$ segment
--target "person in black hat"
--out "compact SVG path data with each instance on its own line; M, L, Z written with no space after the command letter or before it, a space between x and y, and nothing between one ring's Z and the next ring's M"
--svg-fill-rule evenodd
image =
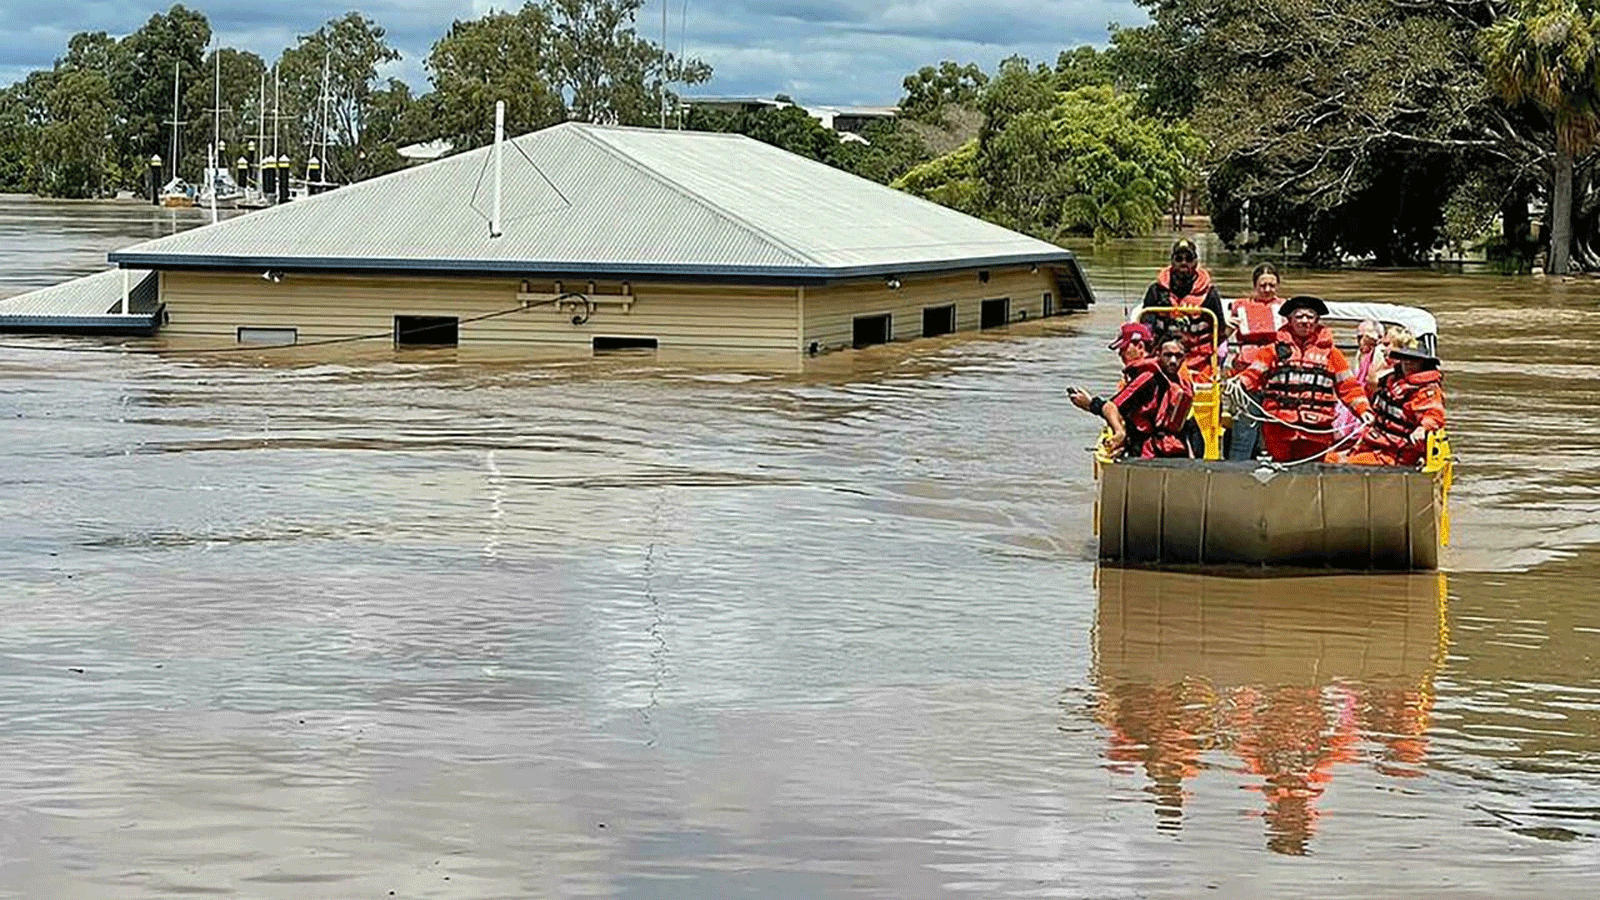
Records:
M1416 467L1426 459L1428 433L1445 428L1446 419L1439 359L1420 350L1400 347L1389 350L1389 357L1396 367L1382 378L1372 399L1374 419L1349 452L1344 454L1330 453L1326 462L1335 463Z
M1226 317L1220 294L1209 272L1199 265L1196 244L1188 238L1181 238L1173 244L1169 265L1161 270L1144 295L1142 307L1182 307L1210 310L1211 316L1200 314L1153 313L1140 317L1158 331L1176 331L1184 338L1187 353L1185 363L1195 380L1208 382L1217 376L1211 363L1225 337Z
M1366 395L1347 359L1334 344L1332 332L1319 321L1328 311L1323 299L1302 295L1286 300L1278 311L1286 321L1273 343L1259 348L1237 380L1248 393L1261 393L1261 405L1266 414L1262 437L1269 455L1277 462L1294 462L1317 458L1328 451L1336 442L1335 418L1341 401L1367 424L1372 416Z

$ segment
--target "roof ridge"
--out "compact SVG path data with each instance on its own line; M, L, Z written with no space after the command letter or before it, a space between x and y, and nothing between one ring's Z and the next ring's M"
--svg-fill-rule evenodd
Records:
M732 222L761 241L792 256L798 261L804 264L819 266L824 264L822 260L771 234L738 214L710 201L634 158L630 155L594 134L587 128L580 127L573 129L577 134L636 171L672 190L691 202ZM746 140L753 140L747 136L737 135ZM649 131L657 129L639 129Z

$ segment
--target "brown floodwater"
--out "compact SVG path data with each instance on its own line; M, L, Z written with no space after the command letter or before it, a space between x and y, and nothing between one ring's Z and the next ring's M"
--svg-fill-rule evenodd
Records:
M1600 873L1600 496L1593 335L1600 333L1600 286L1462 272L1284 272L1286 291L1421 303L1438 313L1458 467L1454 542L1438 575L1239 579L1097 568L1090 522L1094 421L1065 402L1065 385L1108 386L1117 374L1105 341L1164 253L1162 239L1078 247L1101 300L1094 312L1009 329L831 355L787 373L728 359L677 363L638 357L520 362L358 347L300 356L115 355L87 339L3 338L0 382L0 897L316 897L1396 897L1580 896ZM106 250L206 220L127 203L63 204L0 198L0 297L102 267ZM1225 288L1241 293L1247 266L1205 245Z

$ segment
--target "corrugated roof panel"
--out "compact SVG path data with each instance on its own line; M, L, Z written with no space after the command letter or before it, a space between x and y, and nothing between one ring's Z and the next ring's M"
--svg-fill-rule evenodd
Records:
M1009 257L1071 259L1067 251L741 136L568 124L516 138L504 151L502 236L489 237L493 192L492 148L481 149L212 225L135 245L110 256L124 265L350 265L527 267L630 271L713 271L815 273Z
M116 312L120 306L124 283L124 270L113 269L0 300L0 317L23 317L100 316ZM145 312L155 306L154 272L126 270L131 312Z

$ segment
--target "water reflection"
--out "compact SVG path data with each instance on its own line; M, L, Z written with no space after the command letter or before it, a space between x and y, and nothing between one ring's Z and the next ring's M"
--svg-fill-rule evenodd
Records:
M1416 777L1427 754L1435 681L1448 644L1445 575L1238 579L1108 568L1099 571L1093 676L1098 689L1096 716L1110 734L1104 756L1111 771L1145 781L1159 830L1176 831L1183 827L1190 783L1209 771L1228 773L1262 799L1255 812L1265 820L1265 846L1281 854L1305 855L1318 827L1318 802L1342 768L1361 765L1395 778Z

